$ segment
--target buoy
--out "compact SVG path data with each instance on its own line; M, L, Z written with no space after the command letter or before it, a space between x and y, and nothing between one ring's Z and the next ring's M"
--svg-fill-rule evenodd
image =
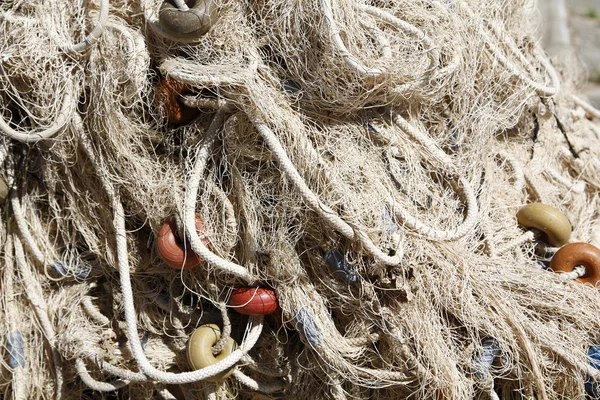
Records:
M571 272L577 266L584 266L585 272L581 277L577 278L578 282L590 284L595 287L600 280L600 249L590 244L584 243L572 243L566 245L557 251L552 258L550 264L550 269L556 272Z
M535 203L526 205L519 210L517 214L518 223L523 227L528 228L533 228L541 231L545 234L544 241L553 246L560 247L567 243L571 234L571 226L566 216L557 209L551 206L539 203Z
M169 77L161 79L155 90L154 99L154 103L156 108L161 110L165 118L169 124L178 125L182 125L188 123L198 115L200 111L197 109L188 107L182 104L179 100L179 95L187 90L186 85Z
M175 38L187 40L193 40L198 39L209 31L213 24L215 24L218 18L218 8L213 0L188 0L186 2L190 9L186 10L180 9L168 1L163 2L160 9L159 16L159 24L164 31Z
M166 264L175 269L191 269L199 265L204 260L192 250L189 243L185 243L178 237L176 225L173 219L168 219L164 221L157 237L157 248L160 256ZM203 229L203 223L200 216L196 214L196 231L200 234ZM208 247L208 240L203 236L203 243Z
M273 289L264 288L244 287L246 288L239 288L234 290L230 297L229 304L238 313L246 315L267 315L276 312L279 308L277 298Z
M232 338L228 338L225 348L216 357L212 352L212 348L221 337L221 332L218 326L213 324L207 324L199 327L193 332L187 344L187 356L190 367L194 370L205 368L213 365L224 359L234 351L237 345ZM205 379L210 382L218 382L228 377L236 369L235 365L230 368L216 375Z

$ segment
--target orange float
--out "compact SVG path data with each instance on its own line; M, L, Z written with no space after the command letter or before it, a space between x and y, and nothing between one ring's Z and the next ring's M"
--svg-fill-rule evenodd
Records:
M600 249L590 244L584 243L571 243L558 250L552 258L549 268L556 272L571 272L577 266L583 266L585 269L585 274L576 280L579 282L590 284L596 287L600 279Z
M175 125L180 125L188 123L199 114L199 110L185 106L179 100L180 95L188 90L186 85L174 79L166 77L161 79L155 90L154 99L155 106L162 111L168 123Z
M199 265L204 260L192 250L189 243L184 244L177 234L177 228L175 223L171 218L164 221L157 237L157 248L160 256L166 264L175 269L191 269ZM203 227L203 222L200 216L196 214L196 231L201 234ZM203 243L208 247L208 240L202 236Z
M274 290L266 288L244 287L246 288L236 288L230 296L229 305L233 307L235 311L241 314L253 316L260 315L267 315L276 312L279 308L277 298Z

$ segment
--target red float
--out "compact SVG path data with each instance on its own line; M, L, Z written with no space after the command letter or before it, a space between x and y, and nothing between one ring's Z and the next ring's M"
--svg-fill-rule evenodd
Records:
M260 315L267 315L276 312L279 308L277 298L274 290L266 288L261 288L248 287L244 288L239 288L234 290L230 297L229 304L236 311L241 314L253 316Z
M160 256L166 264L175 269L191 269L199 265L204 260L192 250L188 241L184 246L182 239L178 238L176 224L172 219L166 219L162 226L157 237L157 249ZM196 230L200 235L204 227L200 216L196 214ZM208 247L208 240L202 236L203 243Z

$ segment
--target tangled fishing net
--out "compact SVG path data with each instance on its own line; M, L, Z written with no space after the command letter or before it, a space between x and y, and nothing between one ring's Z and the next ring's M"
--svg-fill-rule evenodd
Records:
M0 86L2 299L0 392L5 399L195 398L386 399L578 399L596 391L600 372L593 353L600 342L599 263L578 260L562 274L547 264L566 242L600 246L600 139L599 112L574 94L579 74L550 61L534 38L537 16L530 0L314 0L308 1L162 0L28 1L13 0L0 3ZM534 221L540 211L554 222L548 226Z

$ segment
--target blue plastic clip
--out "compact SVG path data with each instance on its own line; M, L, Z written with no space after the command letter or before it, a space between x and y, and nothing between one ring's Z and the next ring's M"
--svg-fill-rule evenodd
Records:
M309 312L305 308L301 308L295 316L297 329L303 332L305 338L312 346L316 346L320 344L322 340L322 335Z
M91 272L91 268L88 264L82 263L75 263L73 264L69 262L56 261L51 267L53 272L57 275L63 277L73 277L84 280L90 276Z
M7 351L9 356L8 358L9 366L14 369L18 367L25 368L26 363L25 360L23 342L22 334L18 331L10 333L7 339Z
M330 268L335 276L342 280L346 283L350 285L356 284L359 278L356 272L352 266L348 263L346 261L343 255L337 250L334 249L327 252L324 257L325 262Z
M590 377L588 377L585 383L585 389L589 396L593 399L600 399L600 382L595 381ZM596 369L600 369L600 346L596 346L588 349L588 355L590 359L590 365Z
M475 368L474 377L480 381L489 375L489 371L494 361L500 354L500 348L496 340L490 337L483 339L482 344L482 349L474 361L474 370Z

